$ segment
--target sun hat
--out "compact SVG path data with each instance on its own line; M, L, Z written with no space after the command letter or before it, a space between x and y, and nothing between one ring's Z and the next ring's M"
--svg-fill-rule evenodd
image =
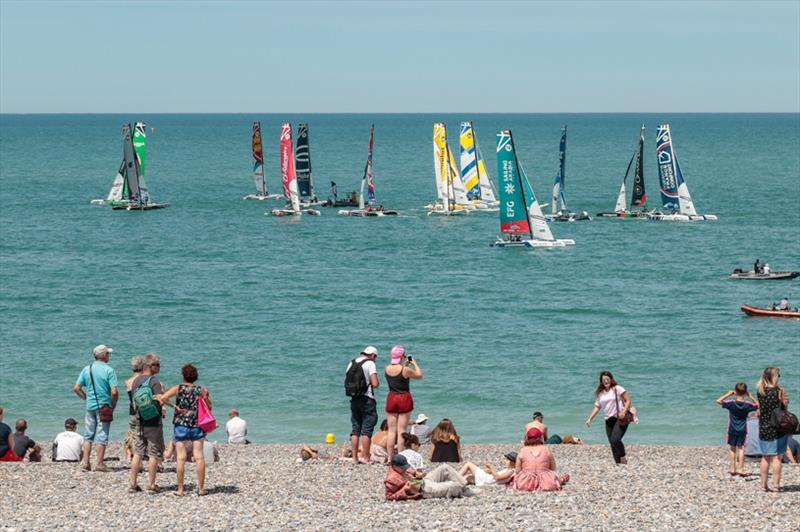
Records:
M510 461L514 461L515 462L517 458L517 452L513 451L512 451L505 454L504 453L504 457Z
M392 465L400 468L405 469L409 468L410 466L407 459L403 454L397 454L392 457L391 462Z
M102 356L102 355L107 353L109 354L113 352L113 349L103 344L100 344L94 348L92 352L94 357Z
M370 345L366 347L362 350L361 354L366 355L378 356L378 351L376 347Z
M391 350L391 363L398 363L402 359L405 354L405 348L401 345L395 345Z
M420 413L417 417L415 423L417 424L421 424L428 420L429 419L424 413Z
M538 428L534 427L530 429L529 429L526 434L526 440L534 441L538 440L542 440L543 434Z
M67 418L64 423L64 426L67 427L72 427L77 426L77 422L78 423L74 418Z

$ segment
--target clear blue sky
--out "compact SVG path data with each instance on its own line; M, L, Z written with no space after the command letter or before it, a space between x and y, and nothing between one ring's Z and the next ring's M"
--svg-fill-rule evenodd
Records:
M800 1L715 2L363 2L147 1L89 2L0 0L0 112L645 112L800 112Z

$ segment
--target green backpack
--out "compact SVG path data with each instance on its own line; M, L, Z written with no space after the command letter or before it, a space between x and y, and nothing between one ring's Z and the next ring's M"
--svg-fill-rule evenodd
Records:
M148 377L134 392L133 397L133 402L138 413L141 418L146 421L153 419L160 415L160 411L158 407L158 403L155 398L150 383L152 377Z

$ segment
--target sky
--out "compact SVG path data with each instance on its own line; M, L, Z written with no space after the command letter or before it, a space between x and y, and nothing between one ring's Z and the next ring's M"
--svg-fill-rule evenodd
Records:
M369 2L155 1L72 1L0 0L0 113L260 113L631 112L800 112L800 0L745 2L712 1L604 2L471 2L373 1Z

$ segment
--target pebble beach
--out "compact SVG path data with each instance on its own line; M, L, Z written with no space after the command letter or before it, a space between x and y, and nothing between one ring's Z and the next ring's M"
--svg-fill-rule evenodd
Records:
M782 493L765 493L760 490L756 460L747 462L748 478L730 478L727 472L727 456L723 447L628 446L629 465L615 467L607 445L553 446L559 472L569 472L571 480L560 493L522 493L502 487L480 487L475 495L459 499L388 502L383 499L384 465L354 465L349 461L337 460L297 463L299 445L220 445L220 462L208 466L205 497L194 495L194 465L187 466L187 497L173 497L176 487L175 464L167 461L166 472L157 476L161 494L128 493L128 467L123 461L108 460L109 473L81 473L76 463L0 463L0 486L2 490L2 531L66 529L193 530L462 530L466 529L531 530L800 530L800 466L783 465ZM502 454L515 448L511 445L464 445L464 458L480 465L489 462L499 465ZM119 444L110 444L108 457L120 456Z

